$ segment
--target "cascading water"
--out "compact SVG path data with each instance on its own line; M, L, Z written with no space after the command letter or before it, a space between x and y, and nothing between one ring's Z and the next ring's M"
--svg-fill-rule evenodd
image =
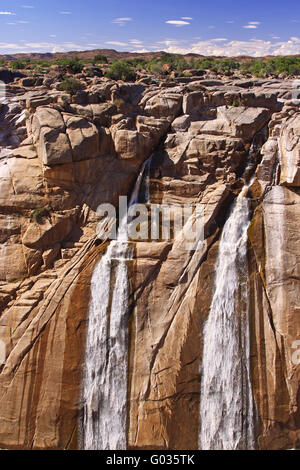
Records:
M248 305L249 288L248 283L247 252L247 233L249 225L249 201L246 196L249 187L245 187L236 200L229 217L223 229L216 266L215 291L211 305L209 317L204 328L204 340L200 413L201 427L199 439L199 448L205 450L221 450L254 449L254 412L250 373L250 351Z
M94 270L91 283L91 299L89 309L89 319L87 335L84 381L83 448L90 450L125 450L127 443L126 435L127 427L127 373L128 351L128 306L129 288L127 264L133 254L128 241L127 216L120 223L117 239L111 242L107 250ZM129 207L137 203L145 168L149 165L150 158L144 163L138 177L130 200Z

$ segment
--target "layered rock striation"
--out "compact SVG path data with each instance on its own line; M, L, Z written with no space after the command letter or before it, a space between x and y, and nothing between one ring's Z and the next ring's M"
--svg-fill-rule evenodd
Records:
M187 249L182 232L168 238L132 240L134 255L130 263L130 306L127 392L128 398L127 447L133 449L197 449L199 437L203 339L203 330L214 292L215 272L220 237L234 200L250 180L251 221L248 233L249 292L252 390L255 402L255 446L260 449L284 449L300 447L300 369L295 358L295 341L300 341L299 296L299 239L298 208L299 204L300 118L299 105L292 100L292 81L256 80L248 90L239 80L191 79L189 83L158 81L128 84L98 78L86 80L87 89L73 96L42 86L30 89L17 82L10 86L10 98L1 106L0 209L0 338L5 345L5 361L0 367L0 448L71 449L80 447L83 403L82 384L92 272L108 245L97 238L98 205L108 203L117 206L119 196L130 195L142 163L152 155L149 191L151 204L168 204L176 211L185 204L200 204L204 211L204 242L199 250Z

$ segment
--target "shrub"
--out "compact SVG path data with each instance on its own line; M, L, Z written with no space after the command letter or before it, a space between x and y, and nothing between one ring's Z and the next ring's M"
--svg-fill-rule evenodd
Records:
M153 62L154 63L150 63L147 68L150 73L155 75L157 76L164 75L165 71L164 72L163 66L161 63Z
M147 60L143 58L141 58L137 57L139 58L126 59L125 61L129 66L133 67L137 70L141 70L144 69L147 63Z
M73 58L64 58L60 59L55 62L56 64L61 66L68 70L69 72L74 74L81 73L82 69L83 71L84 66L83 62L79 60L79 58L77 56Z
M216 71L217 69L217 60L212 58L204 58L206 59L201 59L196 62L196 64L197 68L207 70L212 70Z
M292 75L300 75L300 63L299 65L295 64L291 64L289 67L289 74Z
M224 73L231 73L234 71L239 69L240 68L240 64L237 62L233 60L230 60L226 59L224 60L220 60L217 64L217 68L219 72Z
M60 91L64 91L72 95L76 94L76 92L85 88L85 86L80 81L73 78L66 78L58 85L57 89Z
M32 211L31 216L31 220L39 224L41 224L46 217L49 221L51 221L51 217L50 213L48 209L44 207L45 208L39 208Z
M160 74L160 70L162 70L162 73L167 70L170 71L182 71L191 67L182 56L175 54L164 53L161 57L153 59L146 65L147 70L151 73L158 75Z
M26 65L27 64L23 61L17 60L15 60L11 62L11 68L14 70L18 70L25 69Z
M122 112L122 108L124 107L125 103L125 101L121 98L115 98L113 101L113 103L116 107L119 112Z
M101 54L99 54L94 57L93 62L96 63L107 64L108 62L108 61L107 57Z
M106 73L105 76L114 80L133 81L135 80L136 76L134 69L125 61L124 60L120 60L113 63L110 68Z
M39 68L47 70L49 70L51 63L49 60L43 59L35 59L36 60L32 60L31 64L33 69L34 68Z
M172 70L182 70L187 69L189 65L182 56L176 54L172 54L166 53L160 58L160 62L163 64L168 64Z
M286 76L295 75L300 75L300 57L282 57L278 57L265 60L257 60L244 62L241 66L241 73L245 74L248 73L255 76L260 77L267 77L271 75L278 74L282 74Z

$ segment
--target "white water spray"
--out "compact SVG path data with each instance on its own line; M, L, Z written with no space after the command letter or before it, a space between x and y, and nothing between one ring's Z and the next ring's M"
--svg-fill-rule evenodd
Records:
M209 317L204 328L204 341L200 412L201 428L199 439L199 448L205 450L223 450L254 449L254 413L250 374L250 353L248 305L249 288L248 283L247 248L247 233L249 225L249 202L246 196L249 187L245 187L235 202L230 215L223 229L216 266L215 291L212 301Z
M127 371L128 355L128 306L129 288L127 262L134 256L128 242L127 216L120 224L117 239L111 242L107 250L94 270L91 283L91 299L89 309L89 319L87 335L84 381L83 447L89 450L125 450L127 445ZM149 163L148 159L142 167L136 182L130 201L129 206L136 205L145 168Z

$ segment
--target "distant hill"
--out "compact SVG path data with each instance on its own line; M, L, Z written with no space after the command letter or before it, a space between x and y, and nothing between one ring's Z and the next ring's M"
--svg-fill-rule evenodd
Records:
M29 58L32 59L48 59L71 58L76 56L82 59L92 59L96 55L104 55L110 59L125 59L139 57L144 57L151 60L153 58L159 57L165 53L163 51L157 52L141 53L121 52L111 49L93 49L95 50L81 51L75 51L52 53L25 53L0 55L0 59L12 60Z
M32 59L48 59L71 58L77 56L81 59L92 59L96 55L101 54L106 56L110 59L118 59L116 60L142 57L150 60L161 56L166 53L163 51L142 53L132 52L119 52L113 49L93 49L95 50L81 51L75 51L52 53L30 53L10 54L0 55L0 59L10 60L23 59L27 58ZM257 57L245 56L230 57L231 58L242 62L247 60L264 59L269 59L274 56ZM194 53L191 53L183 55L186 59L196 58L202 58L206 56L200 55ZM224 56L218 56L219 58L230 58ZM299 54L294 57L300 57ZM212 57L217 57L215 56L209 56Z

